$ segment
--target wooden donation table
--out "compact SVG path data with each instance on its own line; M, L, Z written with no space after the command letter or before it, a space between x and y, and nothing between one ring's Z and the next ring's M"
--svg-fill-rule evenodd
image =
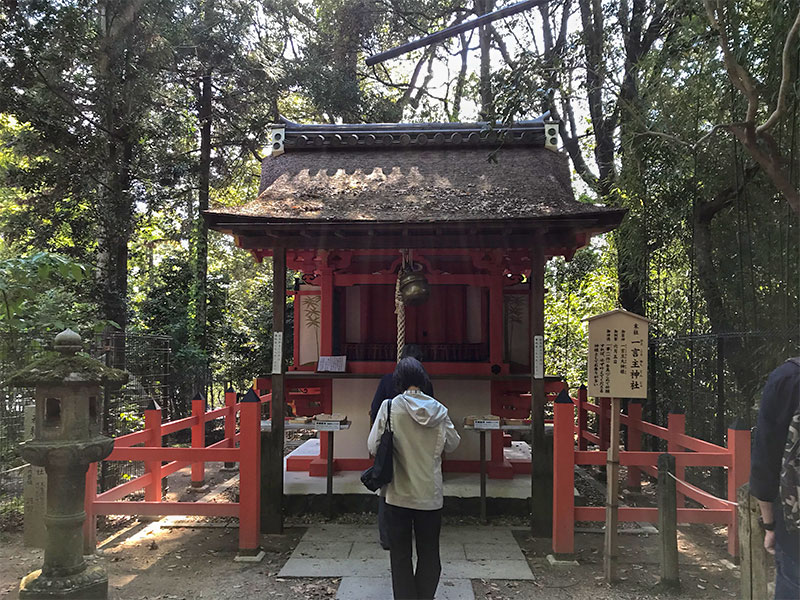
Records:
M305 430L329 433L328 447L326 465L326 485L327 507L328 517L331 517L333 513L333 464L334 432L349 429L351 425L351 421L339 422L320 422L313 420L308 423L300 423L284 422L284 430ZM261 432L271 432L272 428L272 424L271 419L261 420Z
M482 522L487 522L486 507L486 480L487 476L486 465L486 431L530 431L531 424L515 425L503 425L500 421L482 420L476 419L474 425L470 425L464 424L464 429L466 430L479 432L480 440L480 514Z

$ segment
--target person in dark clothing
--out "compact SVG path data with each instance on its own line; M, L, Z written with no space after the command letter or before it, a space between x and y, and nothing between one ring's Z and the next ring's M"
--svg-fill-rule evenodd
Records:
M384 375L381 379L372 401L370 412L370 427L372 427L380 407L384 400L393 398L403 390L396 390L392 372ZM381 546L384 550L389 550L389 541L385 498L382 494L379 496L378 517L379 538ZM423 358L422 348L414 344L405 344L401 351L400 359L410 357L422 362ZM428 379L422 390L427 395L433 397L433 387Z
M384 400L392 398L399 392L395 389L395 385L393 381L393 373L388 373L382 377L374 395L371 405L370 414L370 425L373 424L379 409ZM422 363L423 361L423 353L421 348L414 344L405 344L401 351L400 359L409 357L414 358ZM433 397L433 386L429 381L423 390L421 390L426 394Z
M759 410L751 459L750 492L759 502L762 526L765 530L765 549L776 557L775 600L800 599L800 533L788 529L785 523L783 509L780 499L780 475L789 426L800 402L800 363L787 361L771 373L764 388Z

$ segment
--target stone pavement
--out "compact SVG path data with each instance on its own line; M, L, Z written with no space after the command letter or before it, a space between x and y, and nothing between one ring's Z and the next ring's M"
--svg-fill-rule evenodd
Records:
M376 526L325 524L309 528L280 572L278 577L343 577L336 598L352 600L391 598L391 584L388 552L381 549L378 543ZM442 561L442 578L437 594L437 600L473 599L471 579L533 580L533 574L509 527L475 527L443 526L440 541L440 550Z

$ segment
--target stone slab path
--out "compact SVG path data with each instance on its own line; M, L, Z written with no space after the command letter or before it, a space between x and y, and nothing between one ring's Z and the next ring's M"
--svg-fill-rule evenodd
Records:
M336 598L351 600L391 598L389 554L378 545L376 526L325 524L309 528L280 572L278 577L343 577ZM440 551L442 562L442 578L437 594L437 599L473 598L470 579L533 580L533 574L509 527L443 527L440 539Z

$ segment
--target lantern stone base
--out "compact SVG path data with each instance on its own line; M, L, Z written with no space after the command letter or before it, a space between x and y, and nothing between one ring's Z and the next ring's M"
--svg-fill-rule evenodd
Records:
M67 577L47 577L42 575L41 569L32 572L22 579L19 589L19 599L67 599L106 600L108 596L108 575L102 567L95 565L87 568L80 573Z

